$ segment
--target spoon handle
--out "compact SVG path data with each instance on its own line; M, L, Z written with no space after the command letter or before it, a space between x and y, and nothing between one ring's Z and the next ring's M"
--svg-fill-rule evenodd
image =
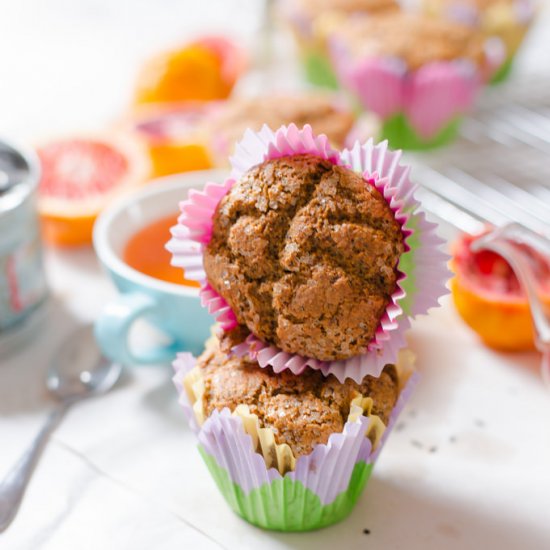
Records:
M50 414L45 424L35 438L30 448L25 452L0 484L0 533L7 529L15 517L19 508L27 486L36 465L48 440L50 435L57 426L68 408L68 403L58 405Z

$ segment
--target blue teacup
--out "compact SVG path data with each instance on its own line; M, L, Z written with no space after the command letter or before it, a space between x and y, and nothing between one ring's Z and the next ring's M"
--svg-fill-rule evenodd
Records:
M197 288L163 281L144 274L131 267L123 261L123 251L130 237L145 226L163 217L173 215L176 223L178 203L186 198L190 188L200 188L208 180L221 181L226 175L219 172L196 172L169 178L164 181L153 182L141 190L112 205L101 214L94 227L93 243L97 255L119 291L118 297L107 305L95 325L96 339L104 354L114 360L127 365L171 362L178 351L189 351L196 354L201 352L214 322L213 318L201 304ZM165 344L155 344L145 350L131 345L130 330L137 319L144 319L167 336L169 341Z

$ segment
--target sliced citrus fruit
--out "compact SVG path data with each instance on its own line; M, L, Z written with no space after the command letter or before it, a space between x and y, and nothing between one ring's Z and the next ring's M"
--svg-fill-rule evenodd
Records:
M144 143L149 153L153 178L193 170L200 170L212 168L213 164L207 146L207 136L205 132L205 120L209 107L204 103L190 102L166 107L143 109L133 120L132 125L133 129Z
M36 150L41 162L42 172L38 190L38 208L41 219L43 236L50 243L64 245L74 245L87 244L91 242L93 224L98 214L108 201L123 192L143 182L149 172L146 154L137 144L127 139L107 140L103 138L72 137L52 141L41 146Z
M504 351L517 351L534 349L534 334L528 301L517 278L508 263L500 256L490 251L472 252L470 246L475 237L465 234L453 244L451 267L456 276L451 280L451 291L455 305L461 317L480 337L485 344L493 348ZM546 260L536 252L529 251L544 301L550 306L550 266Z
M182 47L156 56L145 63L138 77L135 99L136 104L151 103L171 103L192 100L214 100L227 98L246 65L246 56L239 47L229 40L221 37L204 37Z

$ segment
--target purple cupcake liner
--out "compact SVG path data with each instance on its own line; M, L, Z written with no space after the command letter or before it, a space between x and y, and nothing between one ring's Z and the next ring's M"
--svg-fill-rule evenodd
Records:
M371 465L377 459L399 415L411 394L418 380L416 371L410 375L400 394L383 435L376 449L372 449L371 441L366 437L370 419L363 415L355 422L346 422L343 431L330 436L327 444L316 445L311 454L297 458L294 470L283 475L275 468L268 468L262 456L254 450L252 439L244 430L242 418L235 416L226 408L221 411L214 411L201 427L197 423L192 406L183 384L184 377L195 365L196 359L189 353L180 353L174 363L175 375L173 379L180 396L179 401L190 424L204 452L215 459L217 465L228 473L232 482L236 484L246 493L284 477L300 482L308 489L318 496L322 504L329 504L347 489L355 465L361 461Z

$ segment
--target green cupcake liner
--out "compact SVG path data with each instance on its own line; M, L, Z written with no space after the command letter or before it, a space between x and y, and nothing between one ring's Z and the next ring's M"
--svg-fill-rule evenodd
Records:
M308 531L326 527L342 520L350 514L371 475L373 464L360 461L354 467L347 490L338 495L334 501L324 506L319 497L299 481L295 481L288 476L276 479L246 493L242 490L240 486L232 481L227 471L218 465L215 459L211 456L199 445L199 450L219 489L234 512L253 525L266 529L289 532Z
M380 137L381 140L388 140L389 144L392 149L414 150L427 150L436 148L447 144L453 140L457 135L461 120L460 116L456 117L436 135L433 138L425 139L419 136L411 127L406 117L402 112L388 119L382 125Z
M302 55L302 60L307 81L316 86L327 88L333 90L338 90L339 88L338 80L328 57L319 51L313 50L309 50Z
M510 56L496 72L490 80L490 84L493 85L499 84L507 80L509 77L513 67L514 57L516 56Z

